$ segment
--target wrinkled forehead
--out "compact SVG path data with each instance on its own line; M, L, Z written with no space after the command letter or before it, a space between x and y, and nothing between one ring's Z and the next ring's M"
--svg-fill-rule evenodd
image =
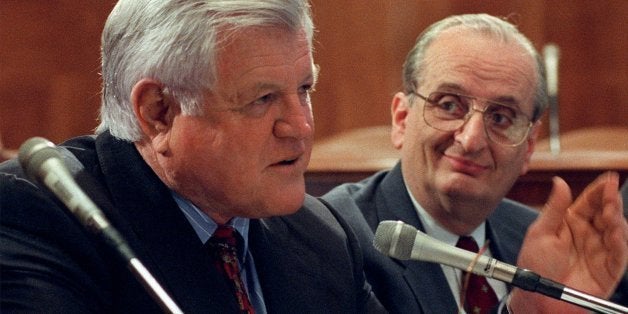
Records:
M232 37L229 43L219 50L217 61L217 81L209 95L218 96L230 103L237 103L245 99L251 100L264 91L295 91L300 85L314 85L316 78L312 57L311 48L306 35L303 31L294 31L279 27L252 27Z
M313 65L311 45L304 30L293 30L285 27L269 26L262 27L249 27L233 36L220 47L217 60L218 70L221 77L227 76L231 79L237 81L240 75L252 70L268 68L274 66L284 66L297 70L296 64L305 62L309 65L308 70L312 71ZM231 78L230 75L237 75Z
M445 88L449 91L456 92L491 100L498 99L512 98L514 103L525 112L531 114L533 106L537 76L535 60L522 46L514 41L507 41L493 36L457 27L442 32L431 44L426 51L420 83L422 92L428 93Z

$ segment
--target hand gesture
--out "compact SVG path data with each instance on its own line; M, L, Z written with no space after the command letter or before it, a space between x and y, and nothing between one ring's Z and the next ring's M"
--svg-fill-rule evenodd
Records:
M608 298L612 293L625 272L628 261L628 225L623 215L621 198L618 191L619 179L617 173L604 173L588 186L573 203L570 189L564 180L557 177L553 179L553 188L549 198L536 222L529 227L517 263L519 267L529 269L546 278L553 280L571 288L602 298ZM514 289L511 297L510 307L516 313L527 312L562 313L587 312L582 308L538 294L526 292L520 289Z

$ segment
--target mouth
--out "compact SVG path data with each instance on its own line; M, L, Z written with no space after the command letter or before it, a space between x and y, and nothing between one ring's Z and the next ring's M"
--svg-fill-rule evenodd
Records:
M302 154L298 153L300 154L289 155L284 158L284 159L274 163L270 166L292 166L298 163L302 158Z
M296 159L291 159L283 160L279 162L274 164L274 165L279 166L287 166L294 165L298 160L298 158L294 158Z
M474 176L478 176L483 172L488 169L488 167L481 165L469 160L462 158L450 156L446 156L453 170L467 175Z

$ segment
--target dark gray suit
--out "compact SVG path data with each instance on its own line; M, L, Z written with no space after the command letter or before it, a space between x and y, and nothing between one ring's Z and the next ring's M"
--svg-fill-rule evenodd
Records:
M440 265L432 263L416 261L398 261L385 256L374 249L372 245L373 236L379 222L386 220L399 220L425 231L409 197L401 173L401 167L399 163L391 170L378 173L358 183L346 184L336 187L322 198L339 210L354 229L363 248L367 278L379 299L390 312L399 313L457 313L457 306ZM506 263L515 264L527 227L537 216L536 211L521 204L508 200L503 200L487 221L487 237L490 241L490 248L494 257Z
M1 279L0 296L2 313L20 310L55 313L98 312L144 313L160 311L115 253L102 241L77 223L52 197L21 177L21 172L14 159L0 166L0 171L19 175L0 174L0 259ZM228 291L227 284L215 270L198 237L172 198L170 192L142 159L132 144L117 140L105 132L97 138L85 137L72 140L64 145L82 162L88 175L82 183L87 192L104 211L114 226L121 232L140 259L186 313L237 313L235 299ZM360 252L355 237L345 223L337 218L335 212L308 195L303 208L293 215L251 221L249 237L250 246L269 313L355 313L377 308L378 303L365 283Z

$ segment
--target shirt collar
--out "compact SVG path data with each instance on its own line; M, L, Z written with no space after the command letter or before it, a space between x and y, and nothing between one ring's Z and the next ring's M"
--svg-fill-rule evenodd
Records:
M421 222L423 224L426 234L445 243L455 246L460 236L447 230L441 225L420 205L411 192L407 184L406 185L406 190L413 204ZM477 244L485 244L486 236L485 222L484 222L476 228L469 236L473 237Z
M192 226L200 240L204 243L213 235L218 226L213 220L196 206L188 200L184 198L174 191L171 191L173 198L181 210ZM240 235L244 241L244 252L248 252L248 236L250 219L241 217L234 217L229 221L227 225L232 226Z

